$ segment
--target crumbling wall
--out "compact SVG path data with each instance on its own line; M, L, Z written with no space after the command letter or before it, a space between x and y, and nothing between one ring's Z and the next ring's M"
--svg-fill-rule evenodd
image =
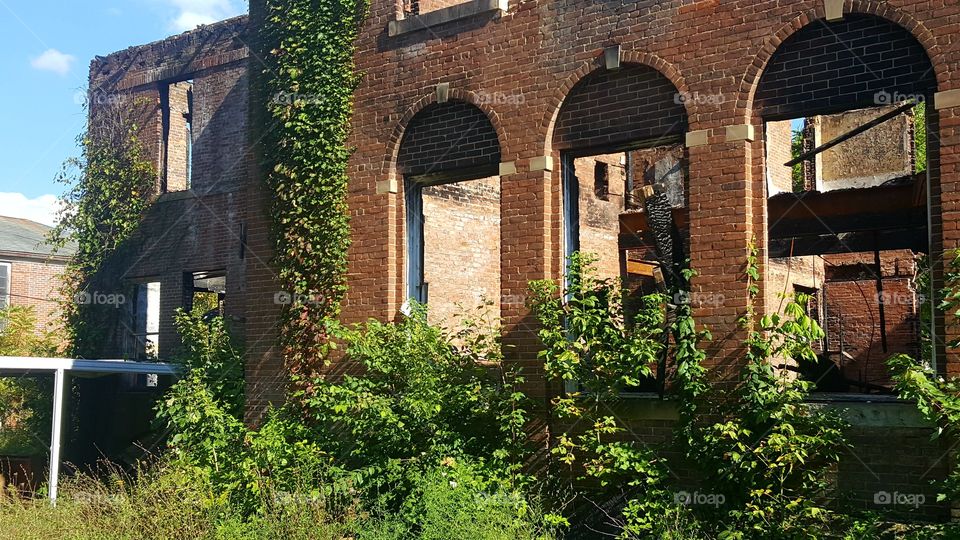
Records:
M606 155L578 158L574 160L575 174L579 182L580 244L580 251L597 257L596 268L599 277L612 279L621 277L619 239L620 226L619 217L624 208L624 190L626 178L624 153L615 153ZM597 192L595 181L597 164L605 164L607 173L606 195Z
M247 190L253 169L249 136L248 59L246 17L238 17L153 43L131 48L92 61L90 71L90 118L121 108L128 108L139 128L144 155L156 166L158 191L156 198L131 238L105 265L102 275L119 292L128 292L135 283L160 282L160 359L169 359L180 347L173 321L174 312L188 303L191 272L218 271L226 274L227 290L225 310L235 330L242 333L245 320L246 268L248 256L265 265L270 258L269 251L250 252L246 245ZM103 354L109 357L121 355L130 330L120 320L113 342L104 346ZM192 80L193 105L192 116L192 163L188 165L186 117ZM192 174L187 185L187 170Z
M818 188L821 192L838 189L863 188L880 185L889 180L913 174L913 115L902 114L817 155ZM814 117L817 133L817 145L830 141L894 109L897 105L854 110L837 114Z
M890 387L890 375L885 361L896 354L908 354L919 357L919 297L915 288L916 264L915 255L908 250L881 252L881 272L883 292L878 291L873 253L863 253L825 256L827 280L824 289L825 308L827 313L826 329L828 340L828 350L834 352L830 359L841 366L841 373L848 379L875 386ZM882 300L885 324L880 323L880 304ZM884 351L881 327L885 330L887 347ZM850 391L860 391L858 387L852 387ZM841 359L840 350L846 353Z
M792 159L792 124L790 120L767 122L765 128L765 154L767 182L767 195L771 196L785 192L793 192L793 181L792 168L783 165Z

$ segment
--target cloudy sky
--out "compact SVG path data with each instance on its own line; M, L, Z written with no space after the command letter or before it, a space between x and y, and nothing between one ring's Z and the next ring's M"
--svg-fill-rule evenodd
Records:
M97 55L105 55L129 46L151 42L195 27L246 12L246 0L92 0L82 1L46 0L0 0L0 74L0 122L4 129L0 130L0 214L26 218L52 224L57 198L64 188L53 181L64 160L77 154L76 138L83 130L84 114L81 106L90 59Z

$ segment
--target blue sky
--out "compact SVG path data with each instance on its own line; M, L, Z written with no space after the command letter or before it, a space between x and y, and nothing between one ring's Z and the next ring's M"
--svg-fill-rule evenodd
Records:
M83 129L84 115L81 105L90 60L96 55L103 55L135 45L151 42L203 24L243 13L248 9L244 0L0 0L0 92L0 176L0 215L10 215L51 223L57 197L64 189L53 181L64 159L78 154L75 139Z

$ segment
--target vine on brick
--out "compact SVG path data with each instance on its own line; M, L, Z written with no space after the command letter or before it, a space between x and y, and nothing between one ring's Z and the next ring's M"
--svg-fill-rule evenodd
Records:
M267 118L265 154L270 159L267 182L272 203L270 210L276 248L274 261L281 287L295 300L285 306L281 324L280 341L288 366L295 374L316 367L328 348L328 321L337 317L346 289L347 252L350 242L347 203L347 165L352 151L347 145L353 108L353 95L360 78L354 66L355 41L367 12L368 0L267 0L263 33L265 41Z
M109 318L116 317L118 309L89 302L90 295L115 290L118 282L117 277L104 274L105 262L123 246L137 228L156 194L157 176L155 168L145 156L138 137L139 128L131 118L132 109L118 105L98 107L91 115L86 132L78 138L81 148L81 156L67 160L56 180L67 186L59 216L58 226L51 232L50 241L58 250L71 243L77 248L65 271L62 291L64 320L71 353L78 358L99 355L108 339L104 329L113 327Z

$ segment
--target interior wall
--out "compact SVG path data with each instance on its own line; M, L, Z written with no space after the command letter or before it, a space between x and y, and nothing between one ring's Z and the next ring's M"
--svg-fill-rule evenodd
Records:
M500 207L500 177L423 187L424 282L429 284L429 320L435 323L450 323L457 315L470 312L489 301L490 316L499 317L501 300Z

